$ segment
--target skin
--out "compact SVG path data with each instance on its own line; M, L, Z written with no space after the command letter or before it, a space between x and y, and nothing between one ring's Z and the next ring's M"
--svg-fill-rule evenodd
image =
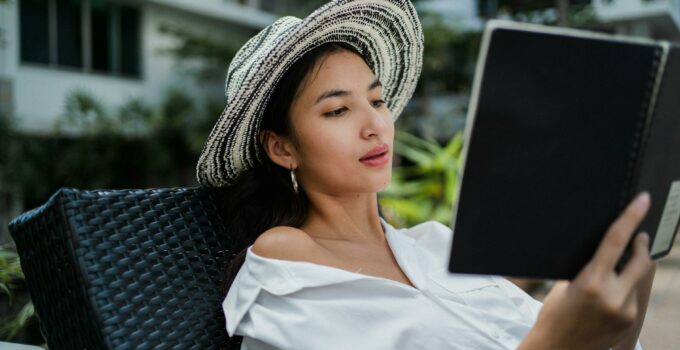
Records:
M382 100L382 88L375 85L376 77L360 57L346 50L324 56L302 83L290 109L294 135L289 138L270 133L265 146L266 153L277 165L294 170L299 182L309 197L311 209L307 220L301 228L276 227L264 232L255 242L252 249L255 254L276 259L305 261L388 279L413 286L397 264L385 238L377 211L377 193L388 185L391 177L391 163L394 128L390 112ZM559 283L548 295L534 327L521 344L520 349L632 349L642 327L655 268L648 254L648 235L642 234L635 238L633 256L620 274L614 273L614 266L649 207L649 195L643 194L630 204L608 230L594 257L573 281ZM382 167L368 167L358 160L374 147L383 144L388 144L390 161Z
M307 220L300 229L289 227L276 227L262 234L253 246L253 253L282 259L306 261L389 279L411 286L410 282L398 266L384 236L377 209L377 193L388 185L391 178L391 164L394 127L391 115L383 100L382 89L373 73L360 57L346 50L322 57L319 63L303 81L290 110L294 133L294 140L271 133L267 139L266 152L275 163L287 169L295 169L297 178L310 200L310 211ZM358 160L373 148L385 144L389 147L389 162L379 167L368 167Z

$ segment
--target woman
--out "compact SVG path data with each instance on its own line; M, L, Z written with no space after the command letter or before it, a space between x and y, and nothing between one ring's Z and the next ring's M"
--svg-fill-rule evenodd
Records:
M242 349L477 349L496 348L549 349L633 349L642 325L654 270L646 249L648 237L643 233L635 239L633 256L619 275L613 269L625 246L649 206L649 195L640 195L611 226L595 256L574 281L559 283L541 305L508 281L498 276L449 275L445 269L452 234L449 229L433 221L398 231L379 218L376 193L389 185L394 131L393 123L413 92L421 68L422 32L410 1L362 0L332 1L303 20L285 17L252 38L233 59L227 77L228 105L208 139L198 165L198 178L203 186L221 187L227 191L229 236L244 240L238 244L248 247L232 262L229 292L223 304L229 335L244 335Z

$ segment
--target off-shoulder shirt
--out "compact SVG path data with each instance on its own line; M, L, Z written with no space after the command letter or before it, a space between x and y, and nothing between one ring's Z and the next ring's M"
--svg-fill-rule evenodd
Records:
M300 350L367 349L376 350L423 349L515 349L534 324L542 304L509 281L499 276L452 274L447 270L452 234L449 228L437 222L428 222L406 229L396 229L382 220L387 242L398 264L415 287L385 278L371 276L315 263L274 259L258 256L248 247L244 264L239 271L223 303L228 334L244 336L241 350L290 349Z

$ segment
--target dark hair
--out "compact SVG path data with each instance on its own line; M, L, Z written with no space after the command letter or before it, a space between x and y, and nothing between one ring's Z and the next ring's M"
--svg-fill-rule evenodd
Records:
M225 271L222 286L223 293L227 292L244 261L247 247L253 244L260 234L275 226L285 226L300 227L306 219L309 211L309 202L301 183L298 195L293 191L289 171L271 161L263 150L267 138L265 134L257 146L262 162L239 176L235 183L224 190L224 215L227 231L226 235L240 251L231 258ZM290 115L290 108L299 91L304 80L314 67L318 66L322 58L331 53L342 51L349 51L361 56L356 49L346 43L326 43L315 48L306 53L290 67L279 81L271 95L263 114L260 126L260 131L269 131L291 139L295 144L295 134Z

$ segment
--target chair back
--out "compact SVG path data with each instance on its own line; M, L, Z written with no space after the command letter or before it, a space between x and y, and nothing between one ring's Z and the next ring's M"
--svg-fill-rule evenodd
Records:
M28 288L48 346L53 349L239 349L240 339L228 339L221 304L224 296L220 290L220 281L226 263L235 253L234 241L227 236L220 214L220 201L216 193L204 188L184 188L88 191L64 188L58 191L42 206L23 214L12 221L9 228L17 247Z

